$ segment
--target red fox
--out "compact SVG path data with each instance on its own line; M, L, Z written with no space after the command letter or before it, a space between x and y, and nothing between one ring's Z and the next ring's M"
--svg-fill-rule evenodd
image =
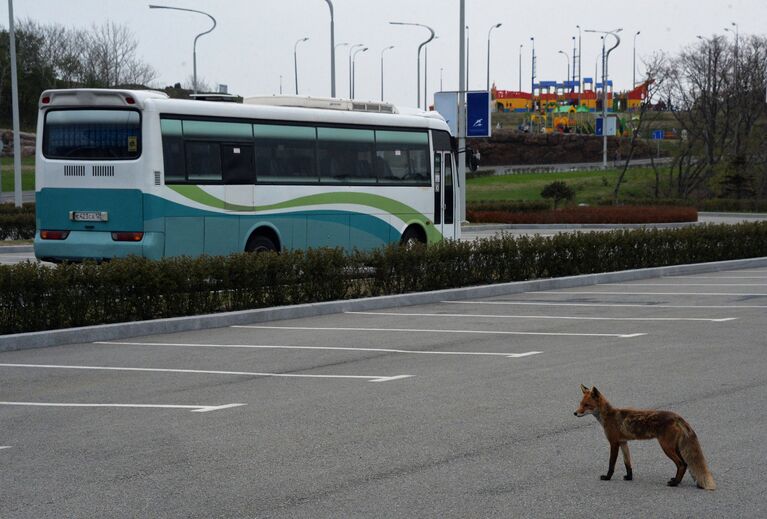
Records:
M630 454L627 441L657 438L660 445L666 455L676 464L677 470L676 475L667 482L668 486L676 486L681 482L688 467L699 488L715 491L716 485L707 465L695 432L681 416L669 411L641 410L626 408L613 408L596 387L588 388L581 385L583 396L579 407L574 414L580 417L591 413L600 423L610 444L609 468L607 474L599 477L603 480L610 480L613 475L619 447L622 451L626 472L625 480L633 480Z

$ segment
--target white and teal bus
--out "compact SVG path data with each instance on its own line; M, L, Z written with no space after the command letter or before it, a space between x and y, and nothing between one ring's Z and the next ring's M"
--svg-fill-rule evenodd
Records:
M365 250L396 242L432 242L460 237L459 198L454 151L447 124L439 115L414 110L405 114L390 104L308 98L254 98L238 103L170 99L161 92L102 89L47 90L41 95L36 156L36 222L35 253L38 258L53 261L104 259L133 255L156 259L171 256L221 255L236 252L336 247Z

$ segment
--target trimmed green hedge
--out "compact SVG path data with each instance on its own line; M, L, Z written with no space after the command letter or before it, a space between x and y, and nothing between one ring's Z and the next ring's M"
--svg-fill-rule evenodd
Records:
M35 204L26 203L20 209L11 204L0 204L0 240L10 239L11 240L30 239L34 238L35 232Z
M224 257L177 258L155 261L135 257L103 263L63 264L52 268L31 262L0 266L0 330L2 334L189 315L372 296L658 266L767 256L767 223L760 222L666 230L621 230L612 232L561 234L551 237L502 237L471 242L447 242L428 247L403 248L396 246L348 255L335 248L276 254L236 254Z
M658 199L648 198L646 199L637 199L623 200L621 204L640 206L655 206L659 205L666 206L677 206L694 207L700 211L721 212L767 212L767 200L763 199L708 199L702 200L671 198ZM598 200L594 205L603 206L613 206L615 202L611 199Z

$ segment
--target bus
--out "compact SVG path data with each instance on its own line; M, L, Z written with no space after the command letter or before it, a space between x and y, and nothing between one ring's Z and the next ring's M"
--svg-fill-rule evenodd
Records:
M171 99L163 92L110 89L62 89L45 91L40 96L36 156L36 231L34 246L36 258L49 261L102 260L133 255L154 259L177 256L224 255L239 252L279 251L322 247L367 250L393 243L431 243L460 237L460 188L457 177L454 141L443 118L435 113L399 109L391 104L301 97L249 98L240 103Z

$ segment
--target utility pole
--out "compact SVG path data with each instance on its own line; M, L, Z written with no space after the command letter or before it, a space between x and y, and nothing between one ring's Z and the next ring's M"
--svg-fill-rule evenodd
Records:
M466 162L465 158L466 136L466 91L467 87L465 82L466 64L466 50L463 44L466 42L465 27L465 0L460 0L459 9L459 36L460 40L459 57L459 81L458 114L457 128L458 132L458 162L457 167L459 175L460 209L460 222L466 221L466 204L465 200L466 188Z
M22 207L22 189L21 166L20 127L18 92L17 68L14 19L13 10L13 1L9 0L9 28L10 46L11 66L12 100L13 134L14 158L14 202L16 207Z
M331 0L325 0L330 10L330 42L331 64L331 97L336 98L336 72L335 49L334 22L334 8Z

